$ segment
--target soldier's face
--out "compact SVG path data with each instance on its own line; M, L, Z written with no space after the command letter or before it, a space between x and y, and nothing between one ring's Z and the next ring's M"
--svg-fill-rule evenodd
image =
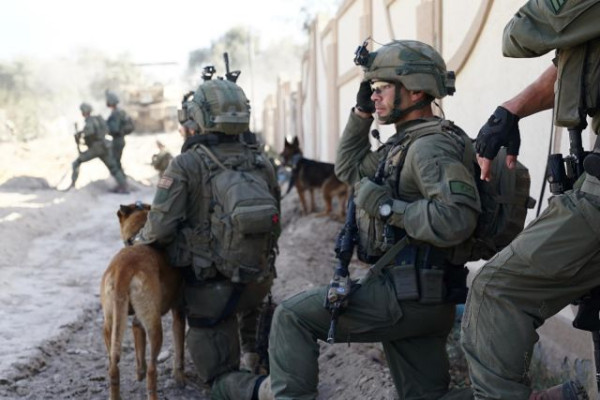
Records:
M389 115L392 111L394 107L395 93L396 88L394 84L389 82L381 81L376 81L371 84L372 92L371 98L375 104L375 111L378 117L383 118Z

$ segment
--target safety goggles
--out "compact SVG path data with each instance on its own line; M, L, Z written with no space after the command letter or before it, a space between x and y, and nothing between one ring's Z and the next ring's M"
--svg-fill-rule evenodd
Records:
M394 87L394 84L389 82L383 81L375 81L370 84L370 85L372 92L376 94L380 94L384 91L390 89L388 88Z

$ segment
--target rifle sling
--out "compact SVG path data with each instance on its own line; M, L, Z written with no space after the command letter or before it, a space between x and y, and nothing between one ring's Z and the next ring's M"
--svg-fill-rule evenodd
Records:
M364 284L373 277L377 276L381 273L382 269L391 263L402 249L405 248L409 241L409 237L405 235L405 236L391 247L375 264L371 266L367 272L358 282L359 286Z

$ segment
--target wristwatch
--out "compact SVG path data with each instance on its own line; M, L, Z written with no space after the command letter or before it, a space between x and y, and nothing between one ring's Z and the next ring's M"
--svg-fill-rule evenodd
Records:
M392 206L391 202L387 202L382 204L379 206L379 216L383 219L387 219L392 213Z

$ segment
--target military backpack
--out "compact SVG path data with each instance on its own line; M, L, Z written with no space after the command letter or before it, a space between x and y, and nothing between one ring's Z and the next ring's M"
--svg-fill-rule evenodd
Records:
M200 151L194 152L200 155L207 167L209 173L207 178L210 194L209 216L210 230L209 250L212 254L213 264L219 272L233 282L248 283L256 280L267 272L273 259L280 226L279 215L279 202L274 193L275 188L270 187L269 177L270 173L268 162L259 152L248 148L243 153L237 152L223 156L223 151L218 158L207 146L199 145ZM271 181L276 182L273 176Z

